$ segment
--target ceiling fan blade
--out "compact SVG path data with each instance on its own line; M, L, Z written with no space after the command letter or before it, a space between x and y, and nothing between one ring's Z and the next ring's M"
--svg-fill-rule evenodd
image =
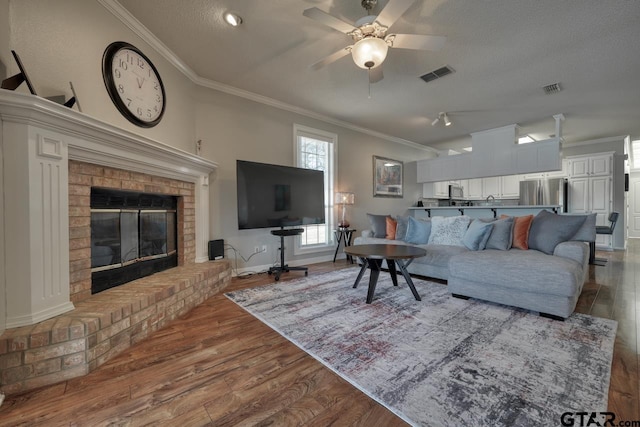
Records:
M369 80L370 84L376 83L382 80L384 76L383 73L383 68L381 64L380 66L370 69L369 70Z
M378 16L376 20L381 24L387 27L391 27L406 11L416 0L390 0L387 4L383 9Z
M350 45L334 53L315 63L310 66L310 69L317 70L349 54L350 54Z
M392 46L395 48L411 49L436 51L441 49L446 41L446 37L444 36L416 35L412 34L395 34L387 37L393 37Z
M303 10L303 15L307 17L317 21L338 31L345 33L346 34L356 29L353 25L335 17L315 7Z

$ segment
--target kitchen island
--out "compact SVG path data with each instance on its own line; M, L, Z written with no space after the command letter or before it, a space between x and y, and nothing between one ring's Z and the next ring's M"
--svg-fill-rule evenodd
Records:
M517 216L529 215L531 214L535 215L542 210L547 210L556 213L562 213L562 205L511 205L489 204L482 206L435 206L413 207L408 208L409 211L415 218L437 216L451 216L466 215L475 218L499 217L500 215Z

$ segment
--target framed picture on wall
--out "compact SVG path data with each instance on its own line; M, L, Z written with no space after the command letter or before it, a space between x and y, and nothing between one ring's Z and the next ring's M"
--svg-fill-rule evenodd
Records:
M403 162L381 157L373 155L373 197L403 197Z

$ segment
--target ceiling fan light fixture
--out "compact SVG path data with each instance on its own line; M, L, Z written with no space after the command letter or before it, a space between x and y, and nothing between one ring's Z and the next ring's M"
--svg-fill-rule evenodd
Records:
M357 66L363 69L369 69L374 68L382 64L386 57L389 45L382 39L375 37L366 37L354 44L351 50L353 60Z
M230 25L234 27L236 27L240 25L243 21L241 17L237 14L233 12L229 11L228 11L224 13L223 17L225 21L226 22Z

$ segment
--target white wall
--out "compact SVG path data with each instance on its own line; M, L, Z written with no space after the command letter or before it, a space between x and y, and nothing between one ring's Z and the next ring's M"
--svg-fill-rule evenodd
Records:
M119 127L193 153L197 139L203 140L202 156L219 163L221 167L211 181L211 238L222 238L240 249L245 257L251 253L256 241L270 246L267 256L254 257L247 266L271 264L277 257L277 240L266 231L238 231L236 215L235 160L242 159L293 165L293 124L298 123L338 134L338 189L356 192L356 204L348 211L352 225L359 230L367 228L366 213L402 213L418 199L421 189L416 183L415 160L433 156L429 152L384 140L303 116L209 89L198 87L95 0L34 0L22 1L0 0L0 61L6 64L8 76L19 71L10 54L11 48L18 52L39 95L44 97L65 94L68 100L72 95L69 85L72 81L84 113ZM167 108L161 124L151 129L138 128L122 117L111 101L104 87L101 68L102 55L106 47L114 41L126 41L138 47L150 58L160 72L167 94ZM405 197L401 199L372 198L372 158L373 154L407 162L405 169ZM26 84L17 90L28 94ZM333 256L329 250L323 257Z
M44 97L65 94L68 100L72 95L68 81L73 83L84 113L120 127L194 153L195 140L194 104L192 100L194 84L95 0L27 0L29 1L9 1L10 29L10 48L18 53L38 94ZM167 101L165 114L160 124L150 129L140 128L127 121L118 111L107 94L103 81L101 66L103 53L107 46L114 41L126 41L141 49L151 60L158 69L166 89ZM7 66L10 75L19 71L15 61L11 58ZM0 57L4 62L11 52L3 51ZM18 90L24 93L29 93L24 83Z
M248 257L256 245L267 245L268 253L255 255L246 265L239 259L238 267L264 266L273 263L278 256L279 239L271 235L268 230L237 230L236 159L287 165L293 165L294 157L293 124L298 124L338 134L338 175L336 189L355 193L355 205L349 207L348 218L352 227L359 231L369 228L366 213L391 214L402 214L406 212L406 208L416 204L422 188L416 182L416 160L431 156L428 152L400 144L393 143L321 121L213 90L201 90L197 98L197 138L202 140L202 156L215 158L219 165L216 176L211 185L211 239L222 238L241 252L244 257ZM404 199L373 198L373 154L405 162L404 179ZM286 260L298 260L302 257L292 256L292 243L287 246ZM312 257L333 258L333 249ZM232 252L227 251L227 256L233 256Z

